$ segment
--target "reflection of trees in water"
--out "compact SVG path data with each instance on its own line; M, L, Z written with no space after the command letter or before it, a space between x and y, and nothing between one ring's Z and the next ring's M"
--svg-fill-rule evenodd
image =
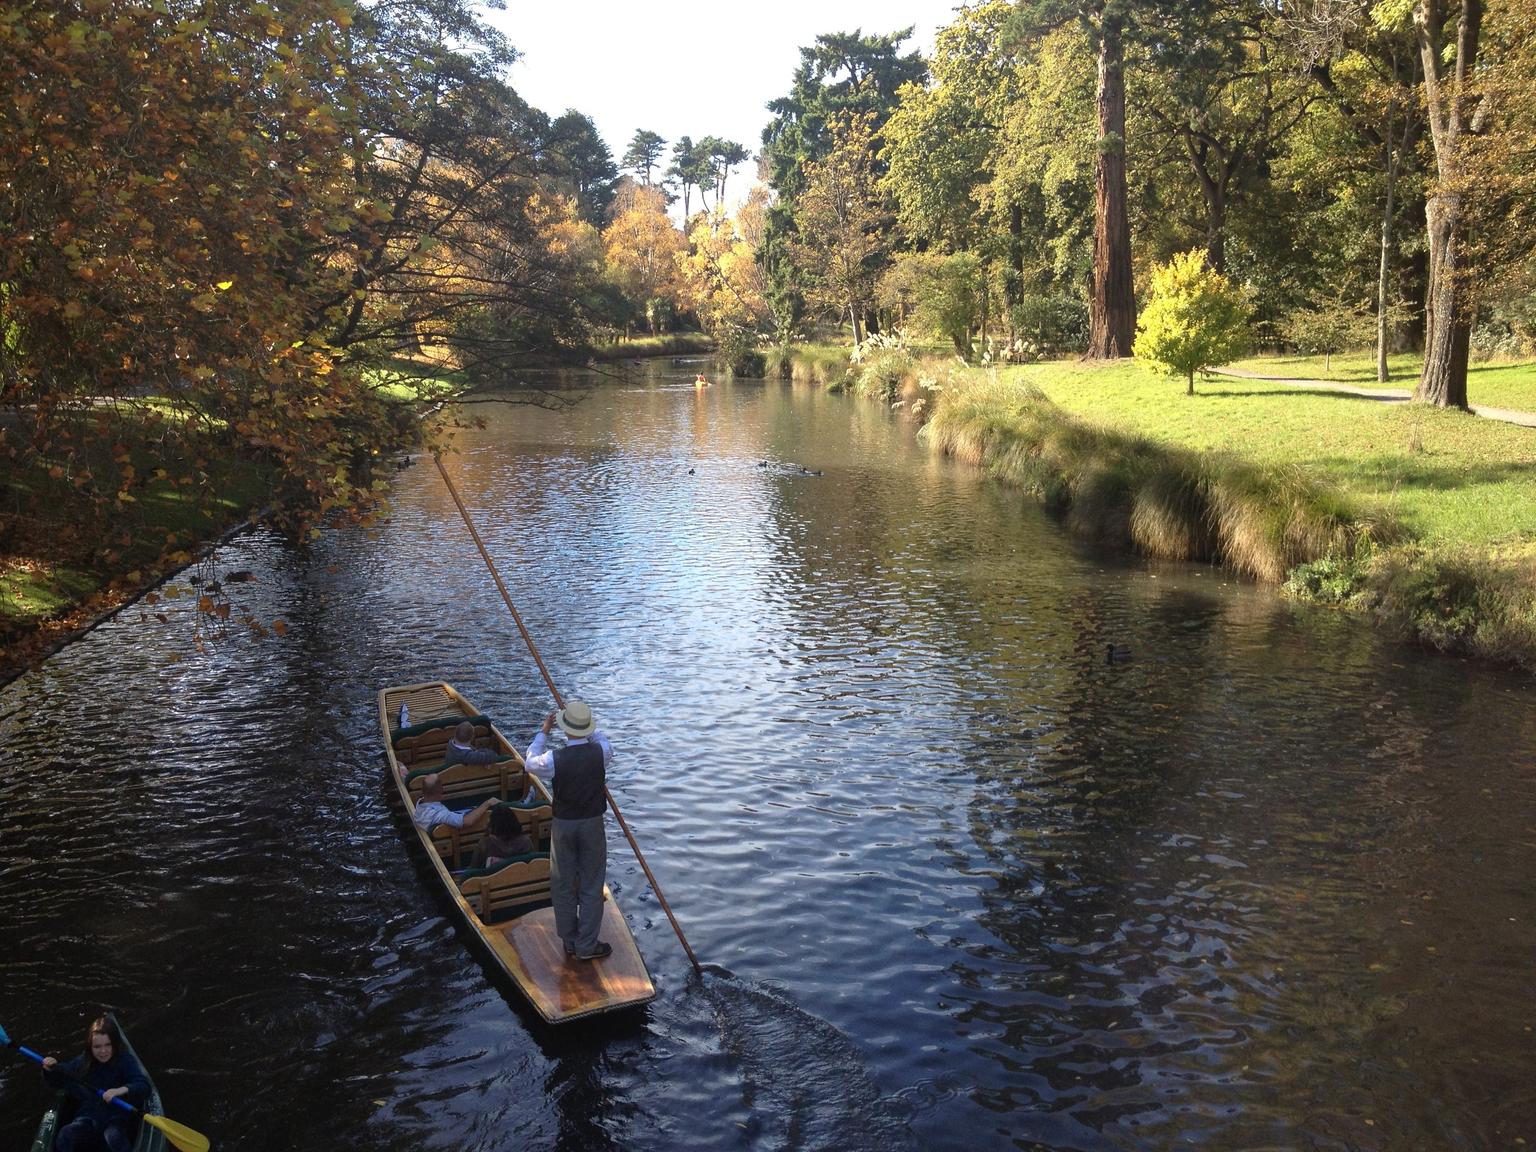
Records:
M1337 1076L1342 1054L1364 1052L1383 1062L1385 1080L1411 1080L1398 1053L1414 1028L1446 1028L1443 1012L1405 1021L1406 1000L1440 983L1421 963L1394 985L1395 959L1423 956L1424 941L1396 942L1422 893L1445 889L1448 854L1466 835L1464 821L1424 779L1453 760L1471 771L1481 759L1457 751L1442 724L1470 726L1498 714L1468 679L1448 688L1438 667L1423 676L1430 698L1385 661L1378 640L1354 626L1239 594L1228 600L1168 591L1131 603L1132 586L1079 593L1062 606L1073 633L1069 653L1045 685L1047 716L981 714L967 759L977 778L969 824L991 880L980 921L1003 947L976 950L956 973L979 993L965 1018L998 1028L995 1058L1027 1068L1021 1097L996 1104L1051 1113L1040 1133L1065 1115L1095 1131L1134 1121L1142 1138L1164 1124L1188 1134L1218 1127L1229 1146L1266 1141L1290 1124L1308 1124L1337 1138L1343 1117L1381 1108L1383 1087ZM1103 653L1108 642L1130 644L1134 662L1107 666ZM1403 1114L1404 1134L1432 1129L1430 1117ZM1432 1079L1439 1049L1414 1071Z

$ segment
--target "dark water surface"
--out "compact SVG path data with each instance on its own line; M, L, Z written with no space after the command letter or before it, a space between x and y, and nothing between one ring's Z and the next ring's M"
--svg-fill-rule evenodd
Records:
M486 976L407 854L377 745L373 695L381 685L445 677L525 742L548 697L430 462L400 473L396 516L377 533L331 534L306 558L265 536L245 537L218 556L216 570L251 569L239 604L290 624L285 640L214 637L200 654L183 610L164 624L131 611L0 692L0 1024L34 1048L73 1049L92 1005L115 1004L158 1079L170 1117L209 1133L218 1149L1354 1149L1509 1149L1536 1143L1536 728L1528 680L1398 647L1352 618L1292 606L1208 569L1115 562L1083 551L1018 496L924 452L879 406L770 385L687 387L691 366L604 385L573 415L494 405L450 467L561 689L591 702L620 752L610 782L700 958L735 974L695 978L642 874L615 830L609 876L662 993L644 1014L550 1031ZM9 1060L0 1074L0 1141L26 1141L45 1100L31 1066ZM1134 660L1106 664L1107 643L1130 646Z

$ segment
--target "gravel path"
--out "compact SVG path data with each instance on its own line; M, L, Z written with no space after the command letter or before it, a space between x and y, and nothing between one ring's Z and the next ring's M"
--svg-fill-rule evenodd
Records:
M1346 393L1385 402L1400 403L1411 399L1411 389L1379 387L1364 387L1337 382L1303 378L1278 377L1242 370L1221 368L1211 370L1213 374L1277 384L1304 389ZM1477 405L1471 405L1470 410L1478 416L1526 427L1536 427L1536 413Z

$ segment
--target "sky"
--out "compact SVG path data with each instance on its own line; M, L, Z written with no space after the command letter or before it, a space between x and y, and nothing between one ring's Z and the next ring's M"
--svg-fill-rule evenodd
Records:
M697 139L711 134L740 143L756 155L767 120L766 102L789 93L801 46L810 46L821 33L861 31L865 34L886 34L915 25L903 49L931 53L936 29L951 23L960 0L776 0L762 5L739 0L653 0L645 4L610 0L506 0L506 10L487 12L488 21L503 31L521 56L507 78L525 100L554 117L571 107L591 117L618 163L637 129L660 133L669 148L682 134ZM736 172L741 184L750 183L751 167Z

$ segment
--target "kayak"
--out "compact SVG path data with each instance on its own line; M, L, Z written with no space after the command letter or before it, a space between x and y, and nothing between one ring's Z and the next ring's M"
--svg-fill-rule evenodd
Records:
M59 1092L54 1105L45 1112L33 1141L32 1152L53 1152L57 1131L70 1120L70 1098L67 1093ZM168 1146L164 1133L149 1124L141 1123L134 1145L134 1152L166 1152ZM151 1090L142 1110L146 1114L158 1116L164 1115L158 1090L150 1077ZM117 1025L124 1049L138 1059L126 1032L116 1020L108 1014ZM150 1076L146 1066L144 1075Z

